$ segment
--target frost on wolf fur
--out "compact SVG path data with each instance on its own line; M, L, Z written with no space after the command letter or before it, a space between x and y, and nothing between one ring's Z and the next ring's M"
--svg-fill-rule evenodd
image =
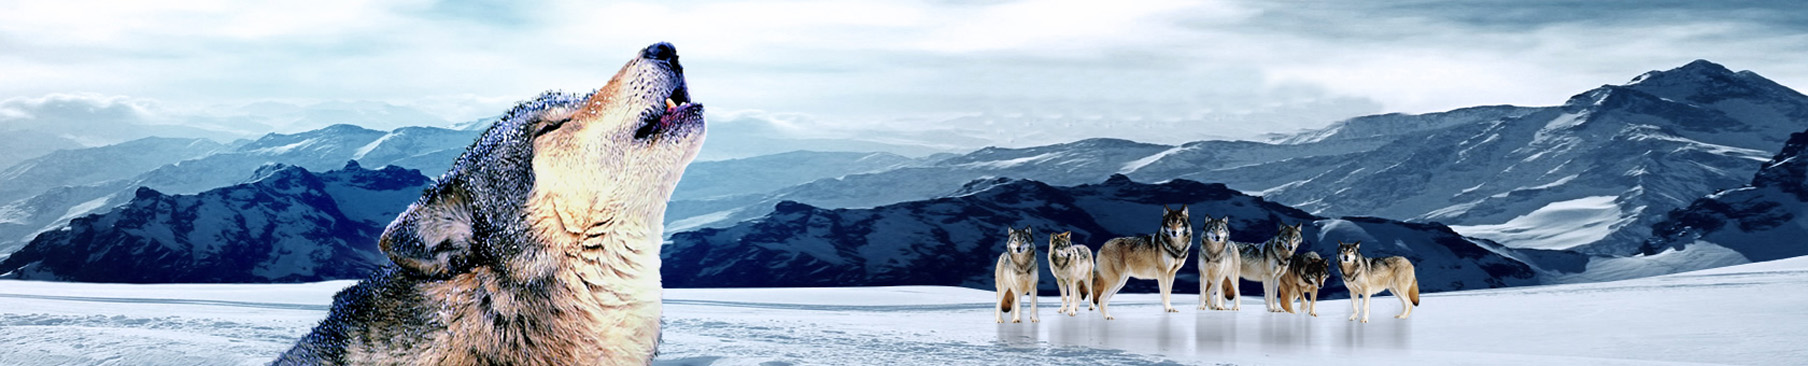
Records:
M383 233L378 244L394 263L336 295L328 317L275 364L534 364L552 361L592 364L645 364L651 360L660 333L661 298L659 249L665 204L685 166L695 157L704 137L702 107L691 102L674 48L662 42L648 47L625 65L606 86L587 96L549 93L515 108L488 130Z

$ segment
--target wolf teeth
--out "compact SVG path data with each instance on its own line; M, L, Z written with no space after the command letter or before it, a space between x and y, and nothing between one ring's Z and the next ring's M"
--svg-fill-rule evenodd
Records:
M665 101L665 103L668 108L669 109L673 109L677 108L677 105L672 99L668 98Z

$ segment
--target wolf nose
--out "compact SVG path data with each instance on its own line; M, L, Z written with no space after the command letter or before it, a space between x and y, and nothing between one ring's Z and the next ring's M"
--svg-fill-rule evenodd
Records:
M669 61L674 60L678 57L675 49L670 43L664 42L660 42L647 47L642 52L640 57L654 60Z

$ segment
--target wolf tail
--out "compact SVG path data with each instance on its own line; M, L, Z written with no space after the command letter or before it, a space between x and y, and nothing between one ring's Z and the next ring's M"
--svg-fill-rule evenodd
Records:
M1086 285L1077 286L1079 294L1077 294L1078 298L1082 301L1089 301L1094 297L1091 290L1090 286ZM1087 284L1093 283L1092 281L1088 281Z
M999 304L1001 312L1011 312L1015 307L1018 296L1015 294L1014 289L1007 289L1004 293L1004 299Z
M1232 282L1237 280L1233 278L1226 278L1223 282L1222 287L1223 291L1221 291L1226 300L1236 300L1236 296L1240 295L1232 291L1229 290L1233 288L1234 283Z
M1407 292L1409 298L1414 306L1419 306L1420 303L1419 288L1417 281L1414 281L1410 286Z

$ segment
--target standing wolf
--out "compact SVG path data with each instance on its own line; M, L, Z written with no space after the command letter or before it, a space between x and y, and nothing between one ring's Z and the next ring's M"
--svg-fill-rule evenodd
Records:
M1309 315L1316 317L1316 309L1317 293L1329 276L1329 263L1315 252L1303 252L1295 255L1278 281L1277 290L1282 308L1289 313L1295 312L1294 305L1295 300L1299 300L1299 304L1303 310L1307 310Z
M1264 299L1269 312L1285 311L1279 306L1276 290L1278 278L1287 267L1294 253L1301 244L1301 224L1289 226L1283 224L1275 237L1260 245L1239 245L1241 267L1239 273L1243 279L1262 282Z
M1013 314L1012 323L1021 323L1021 313L1019 297L1028 296L1031 304L1031 322L1039 322L1037 292L1039 277L1039 262L1035 254L1031 229L1027 226L1022 231L1007 227L1008 239L1006 252L1000 255L995 267L995 283L997 290L997 305L995 309L995 321L1003 324L1002 313L1007 311Z
M1111 297L1122 288L1129 278L1157 279L1165 312L1179 312L1170 305L1170 296L1174 279L1191 250L1192 230L1187 209L1173 210L1165 206L1159 233L1148 236L1142 236L1112 239L1104 244L1098 254L1096 268L1098 277L1094 279L1094 302L1106 319L1116 319L1108 313L1108 303Z
M1241 263L1240 247L1252 245L1229 241L1229 216L1215 219L1207 215L1206 222L1202 228L1202 236L1198 263L1200 274L1200 302L1199 309L1226 310L1237 310L1241 307L1236 301L1238 292ZM1223 305L1228 299L1231 306Z
M1071 317L1077 315L1078 306L1084 302L1090 311L1094 307L1088 300L1093 276L1094 262L1092 252L1087 247L1072 245L1070 231L1051 235L1050 240L1048 259L1062 298L1062 307L1060 311L1065 313Z
M1413 265L1405 257L1395 256L1380 258L1366 258L1359 251L1360 242L1345 244L1340 241L1338 253L1340 270L1351 296L1352 312L1349 320L1357 320L1360 312L1362 323L1368 322L1369 314L1370 296L1386 290L1402 300L1403 312L1395 317L1403 320L1409 317L1414 307L1419 304L1419 290ZM1357 306L1357 297L1361 296L1361 306L1359 312Z
M650 363L660 335L661 302L660 251L665 204L688 163L695 157L706 135L701 105L691 104L675 48L662 42L645 48L600 89L587 96L550 93L517 106L486 131L468 150L383 232L378 243L392 261L365 280L336 294L328 317L273 363L280 365L369 364L445 365L544 364L626 365Z

